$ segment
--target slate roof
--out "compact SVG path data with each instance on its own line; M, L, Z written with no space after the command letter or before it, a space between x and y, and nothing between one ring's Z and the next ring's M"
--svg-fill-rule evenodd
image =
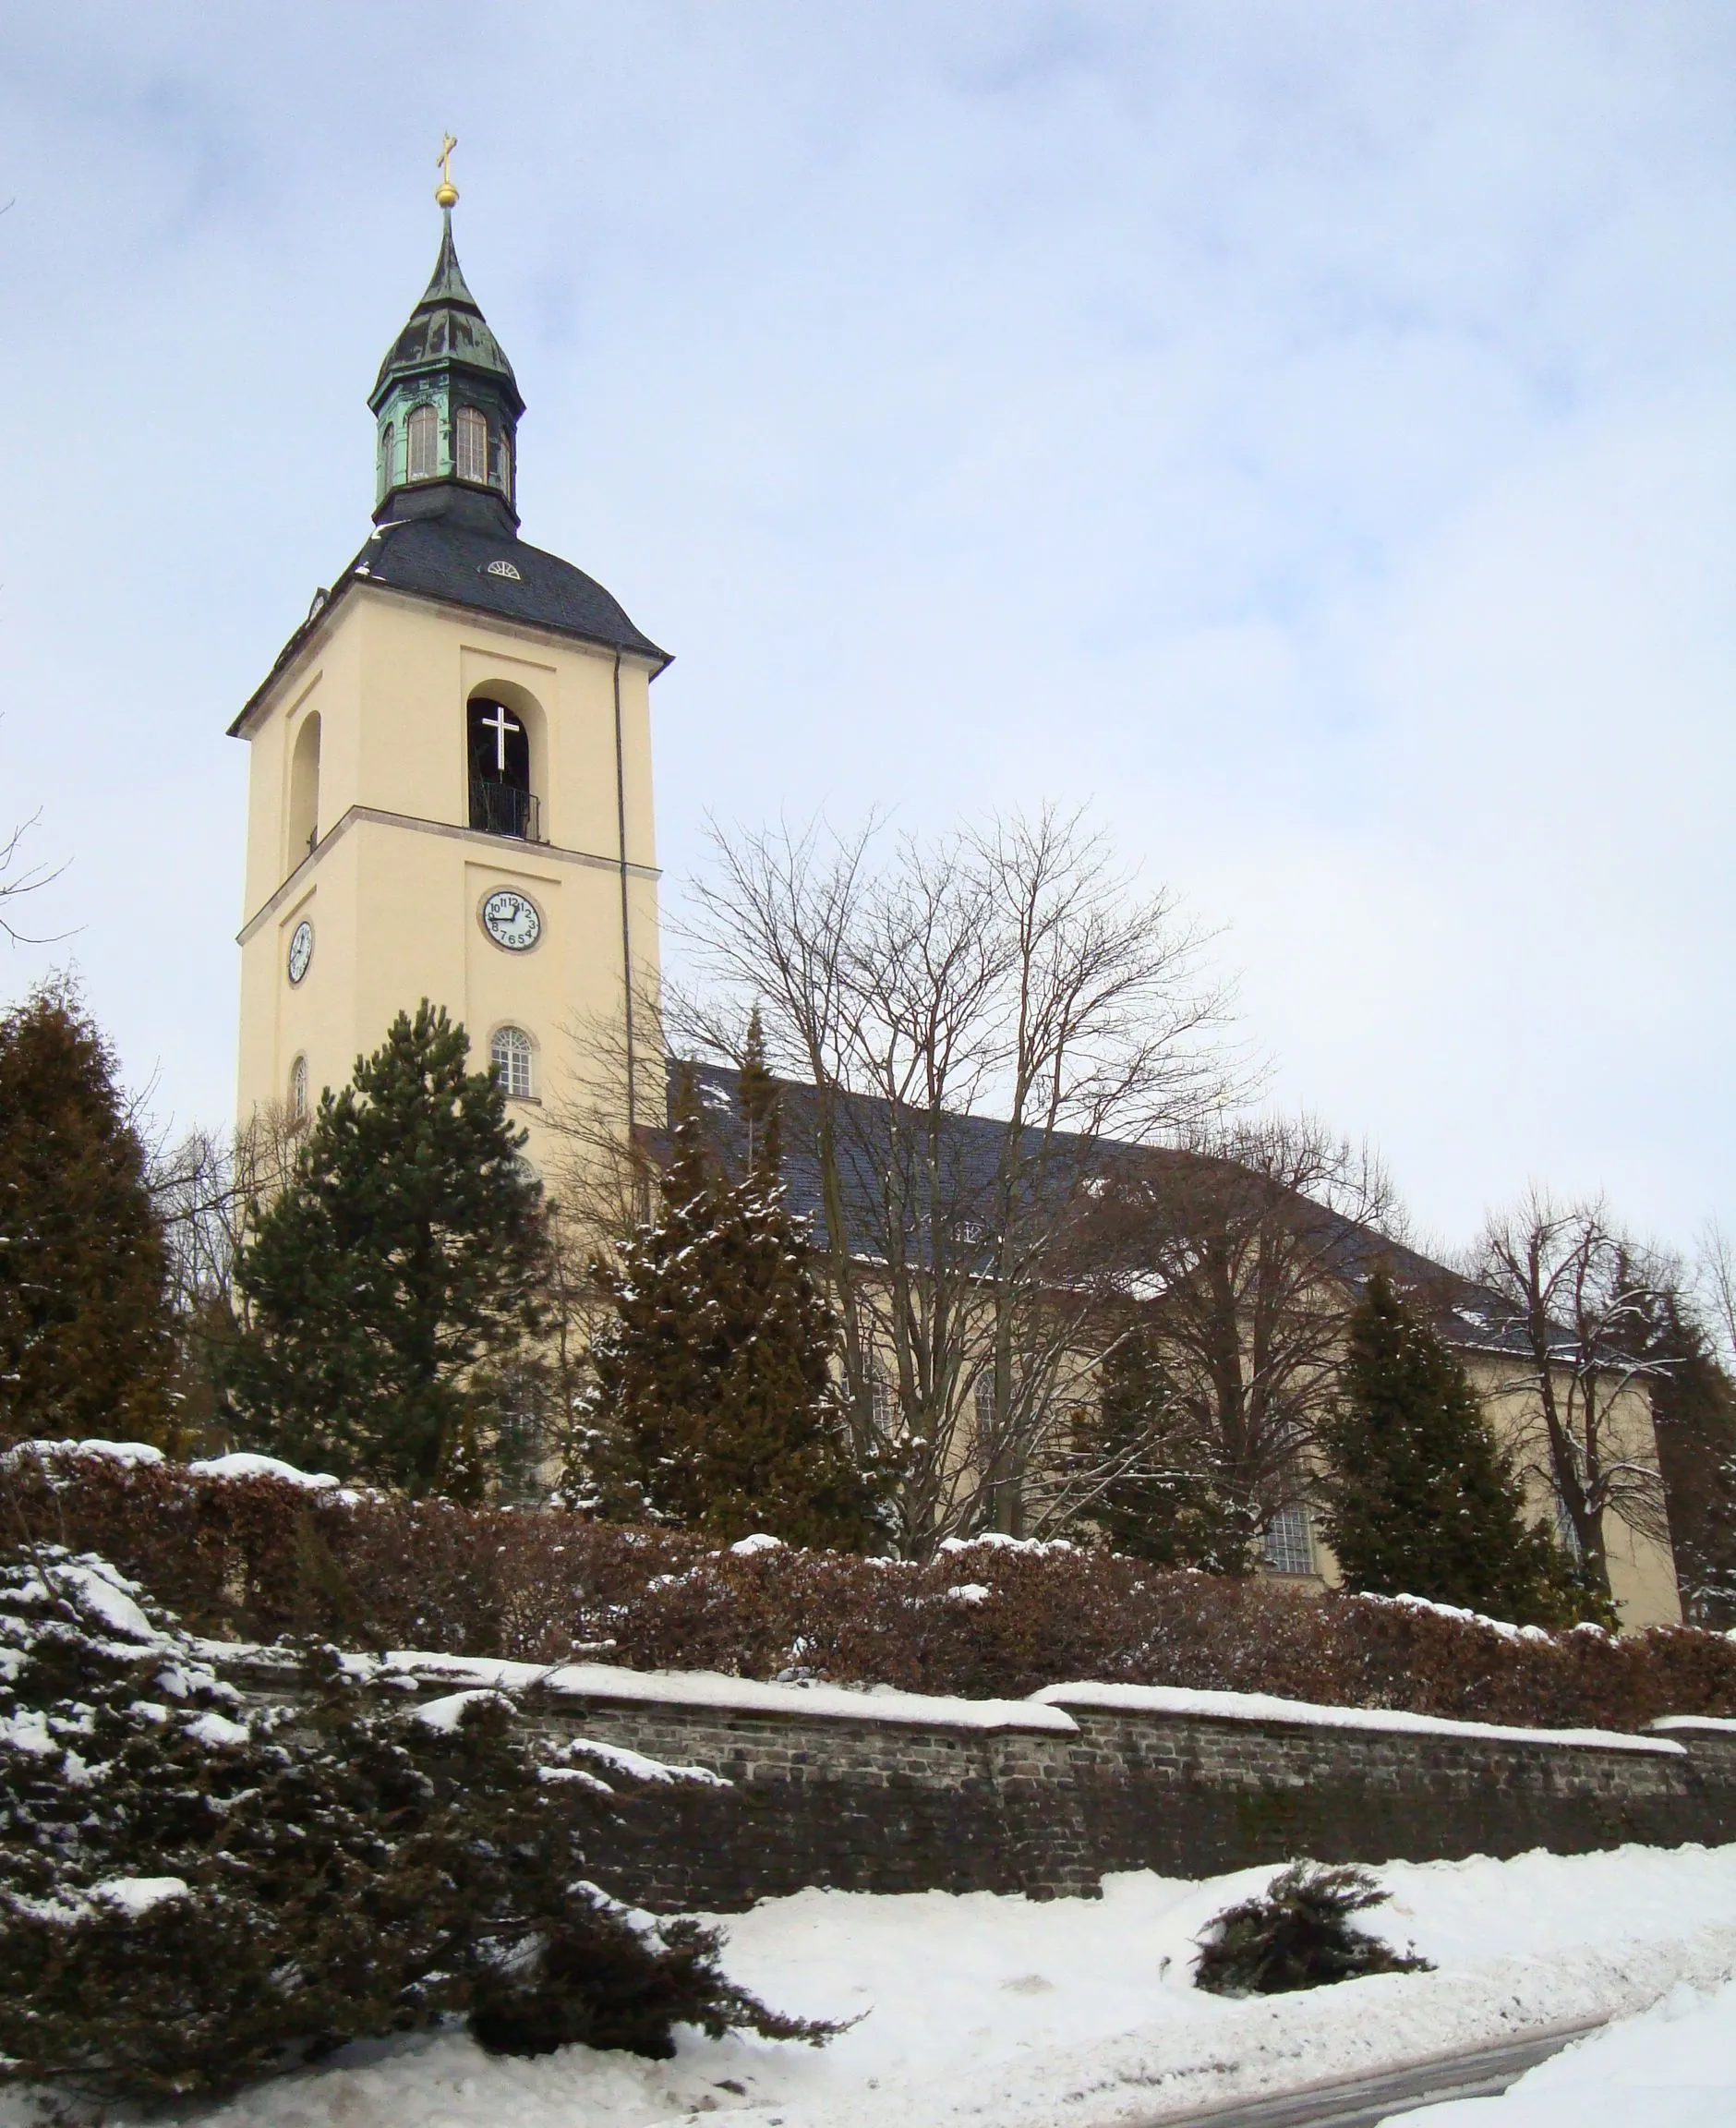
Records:
M1349 1285L1359 1287L1382 1263L1399 1284L1430 1297L1441 1335L1463 1349L1529 1357L1522 1334L1500 1300L1446 1265L1308 1199L1297 1198L1298 1215L1320 1224L1321 1251ZM891 1140L886 1103L863 1096L845 1096L838 1160L855 1253L869 1259L878 1252L876 1203L881 1151ZM826 1228L816 1153L816 1090L802 1082L779 1079L778 1085L784 1152L783 1178L789 1208L822 1239ZM956 1113L946 1118L942 1157L950 1167L948 1196L967 1205L978 1190L986 1194L999 1164L1007 1125L999 1118ZM701 1063L691 1066L704 1108L725 1160L739 1168L745 1148L733 1069ZM1198 1163L1202 1155L1164 1148L1100 1140L1088 1146L1079 1139L1063 1139L1058 1153L1055 1185L1064 1189L1087 1165L1095 1173L1126 1162ZM1067 1150L1078 1150L1079 1164L1069 1167Z
M399 499L401 514L380 525L280 652L270 673L228 729L235 736L273 679L292 660L334 604L359 584L371 584L504 619L647 659L657 673L670 662L670 656L637 629L617 600L598 582L562 559L520 539L506 507L491 495L442 482L406 491Z

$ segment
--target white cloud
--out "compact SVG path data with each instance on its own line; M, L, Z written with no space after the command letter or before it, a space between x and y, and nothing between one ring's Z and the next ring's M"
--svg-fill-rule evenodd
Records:
M681 660L657 689L661 837L674 872L696 859L699 819L894 801L912 821L1049 795L1095 799L1129 849L1233 926L1253 1028L1279 1055L1278 1091L1382 1139L1429 1224L1457 1232L1531 1172L1610 1186L1640 1220L1682 1232L1732 1192L1729 890L1730 490L1736 23L1716 5L1213 5L1155 6L656 6L267 13L80 6L0 30L1 196L12 453L0 566L0 817L44 805L43 852L76 857L55 906L135 1076L162 1065L163 1104L212 1118L229 1102L243 760L221 730L365 526L371 454L363 396L433 254L432 149L443 123L459 132L463 257L524 381L525 531L596 573ZM0 985L18 988L42 957L0 959Z

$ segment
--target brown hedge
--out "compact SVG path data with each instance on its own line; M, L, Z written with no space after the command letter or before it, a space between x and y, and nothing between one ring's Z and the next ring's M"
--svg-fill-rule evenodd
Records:
M1409 1605L1191 1574L1160 1574L1112 1554L974 1543L922 1565L786 1549L721 1554L678 1531L616 1529L558 1511L464 1507L379 1495L338 1499L270 1478L212 1480L178 1467L14 1454L0 1464L0 1510L9 1543L51 1541L104 1554L202 1633L254 1640L311 1632L350 1644L560 1660L580 1646L636 1668L701 1668L765 1678L791 1674L972 1697L1024 1695L1047 1683L1089 1678L1240 1690L1534 1725L1637 1728L1663 1712L1736 1714L1736 1640L1692 1628L1656 1628L1618 1639L1586 1627L1553 1637L1512 1638L1487 1625Z

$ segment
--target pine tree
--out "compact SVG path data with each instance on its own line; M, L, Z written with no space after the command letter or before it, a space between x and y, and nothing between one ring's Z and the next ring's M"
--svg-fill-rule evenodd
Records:
M169 1380L174 1356L163 1236L147 1187L145 1152L118 1092L114 1057L67 985L42 987L0 1021L0 1437L118 1435L171 1445Z
M631 1914L589 1884L588 1844L624 1785L643 1812L679 1814L671 1782L608 1769L608 1783L587 1772L584 1740L555 1747L519 1728L505 1696L479 1690L430 1708L373 1710L327 1649L296 1707L245 1711L190 1636L102 1558L44 1545L0 1565L0 2085L60 2086L74 2101L52 2117L92 2119L91 2098L184 2103L290 2070L352 2039L390 2036L463 2015L488 2050L530 2055L576 2042L669 2058L678 2025L820 2043L837 2027L771 2012L718 1969L719 1935L688 1916L656 1924Z
M874 1533L874 1494L848 1454L831 1365L838 1324L806 1265L803 1247L769 1163L778 1151L775 1090L756 1085L751 1097L760 1105L752 1168L736 1181L722 1173L708 1143L691 1073L680 1074L660 1217L633 1235L617 1264L597 1269L614 1312L594 1340L584 1465L568 1488L617 1517L656 1517L696 1528L728 1542L761 1530L798 1544L859 1549Z
M1383 1270L1376 1268L1351 1318L1338 1403L1320 1432L1327 1469L1323 1533L1337 1557L1347 1589L1360 1592L1416 1595L1524 1623L1565 1624L1584 1609L1568 1560L1546 1531L1524 1520L1522 1487L1488 1426L1463 1367L1435 1331L1404 1302Z
M1094 1526L1112 1550L1165 1567L1198 1567L1209 1572L1237 1574L1248 1572L1254 1517L1228 1496L1210 1448L1172 1391L1157 1346L1142 1326L1135 1324L1111 1348L1100 1369L1098 1408L1076 1437L1076 1455L1086 1495L1081 1517ZM1099 1490L1093 1474L1111 1473Z
M738 1080L738 1100L744 1130L746 1172L772 1188L780 1183L782 1166L781 1109L776 1082L766 1062L763 1025L757 1006L750 1016Z
M518 1158L525 1136L508 1122L502 1092L490 1074L468 1072L465 1031L424 1000L413 1020L401 1012L375 1055L357 1062L352 1085L323 1095L282 1195L256 1212L236 1271L248 1318L226 1374L250 1443L305 1465L425 1493L475 1498L484 1483L496 1388L538 1318L535 1296L545 1236L540 1188Z

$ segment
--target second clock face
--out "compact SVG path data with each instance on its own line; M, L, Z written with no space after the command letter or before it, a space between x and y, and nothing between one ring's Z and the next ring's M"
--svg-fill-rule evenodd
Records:
M537 945L542 928L541 914L529 898L513 889L502 889L490 892L481 904L480 917L484 929L494 942L510 951L525 951Z
M291 985L298 985L305 975L311 960L314 941L311 924L306 918L295 926L290 940L287 956L287 973Z

